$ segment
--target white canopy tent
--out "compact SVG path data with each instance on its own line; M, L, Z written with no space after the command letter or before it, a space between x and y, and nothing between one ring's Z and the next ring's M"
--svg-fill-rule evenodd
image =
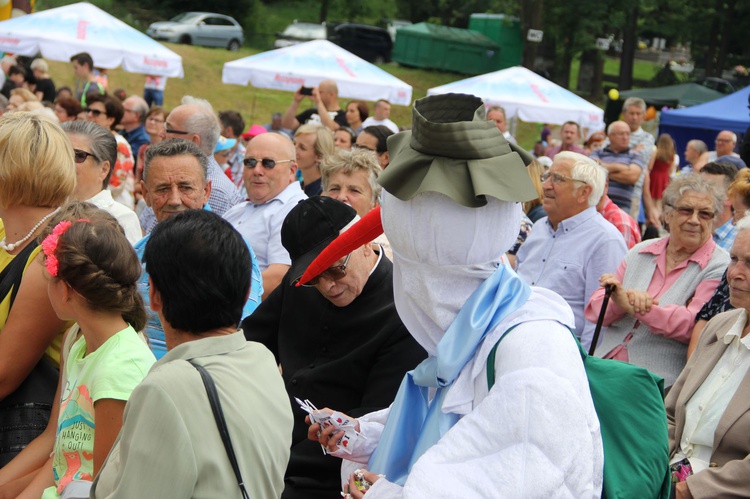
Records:
M71 56L81 52L88 52L92 57L96 67L110 69L121 66L125 71L160 76L183 77L182 60L180 56L149 37L89 3L83 2L43 11L0 22L0 51L27 56L33 56L40 52L45 59L68 62Z
M222 79L223 83L242 85L251 84L255 87L291 91L295 91L301 86L314 87L327 78L337 82L340 97L372 101L384 98L394 104L407 105L411 103L412 87L387 72L326 40L316 40L265 52L226 63L223 68Z
M505 109L508 120L517 117L524 121L561 125L567 121L574 121L584 128L594 131L604 129L603 110L571 92L521 66L510 68L481 75L429 89L427 95L450 93L462 93L475 95L483 100L487 105L500 105Z

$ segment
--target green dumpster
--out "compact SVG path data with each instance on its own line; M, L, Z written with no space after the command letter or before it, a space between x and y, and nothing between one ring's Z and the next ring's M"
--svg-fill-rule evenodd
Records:
M486 73L499 69L501 52L499 45L481 33L471 30L448 27L427 23L420 23L398 29L398 33L392 53L392 59L403 65L424 68L437 69L473 75Z
M471 14L469 24L469 29L483 34L500 46L500 53L499 66L493 69L499 70L519 65L521 65L522 59L523 42L520 23L518 18L501 14Z

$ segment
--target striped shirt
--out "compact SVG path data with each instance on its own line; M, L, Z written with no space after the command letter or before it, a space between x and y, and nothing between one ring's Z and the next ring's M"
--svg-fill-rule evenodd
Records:
M595 160L598 159L605 163L618 163L627 165L636 164L641 170L645 170L645 164L643 160L643 156L638 152L628 148L620 152L615 152L608 146L602 149L592 151L590 157ZM632 199L633 195L634 185L629 185L610 179L607 194L617 206L630 213Z

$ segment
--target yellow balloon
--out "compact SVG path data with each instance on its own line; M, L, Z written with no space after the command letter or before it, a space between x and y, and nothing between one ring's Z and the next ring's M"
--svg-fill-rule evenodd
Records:
M618 90L613 88L608 93L609 98L614 101L618 100L619 98L619 92Z

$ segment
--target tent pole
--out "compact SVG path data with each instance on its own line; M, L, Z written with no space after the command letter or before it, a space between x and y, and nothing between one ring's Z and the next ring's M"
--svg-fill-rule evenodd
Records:
M253 97L252 101L250 122L251 124L255 122L255 113L256 103L257 91L255 88L253 91Z

